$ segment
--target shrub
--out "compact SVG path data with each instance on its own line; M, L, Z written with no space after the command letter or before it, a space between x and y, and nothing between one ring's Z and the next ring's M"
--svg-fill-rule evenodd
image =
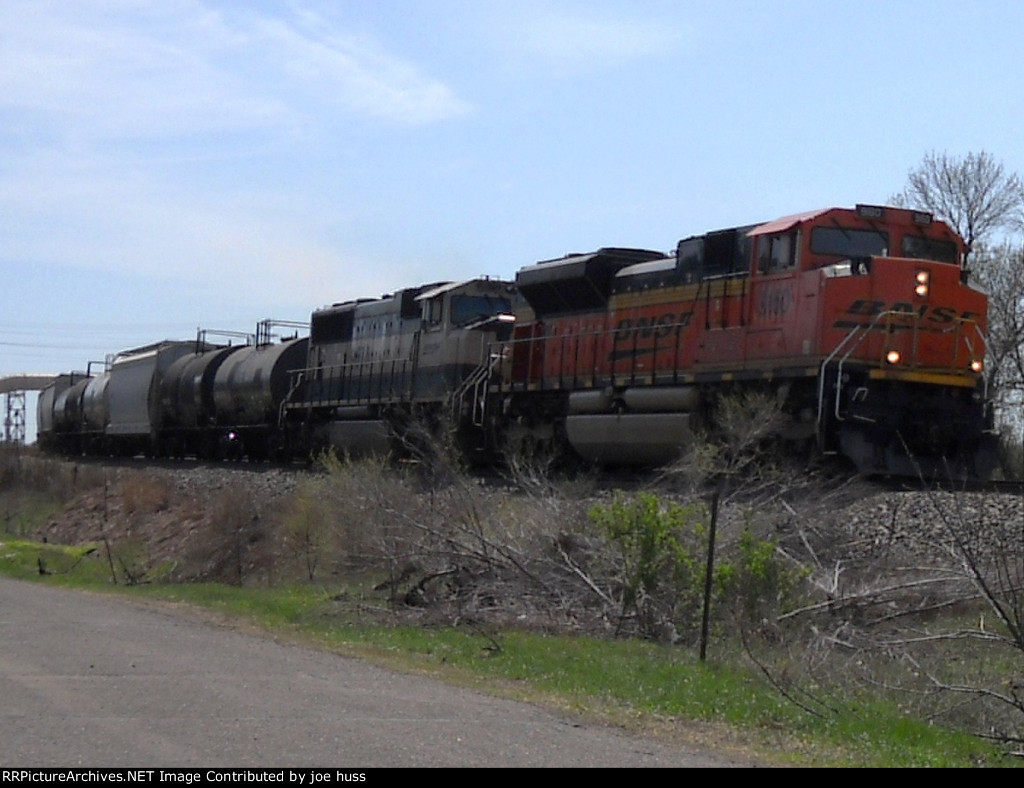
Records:
M652 493L640 493L631 500L619 494L611 504L594 506L590 512L591 518L618 550L621 558L621 590L619 595L622 617L635 616L640 633L648 637L664 637L671 628L691 630L699 618L704 572L701 560L707 549L706 507L701 504L683 505L671 502L665 503Z
M748 524L744 529L736 545L727 555L730 560L721 561L716 568L716 590L721 604L725 604L742 626L761 622L766 619L774 619L792 603L800 584L809 575L809 570L788 566L781 561L774 541L756 537Z
M698 632L704 596L709 538L709 511L702 502L679 503L662 501L652 493L642 492L631 498L619 494L611 504L593 506L589 515L619 552L621 573L619 599L623 619L635 618L639 633L646 637L692 641ZM720 551L712 570L712 611L725 611L744 624L776 614L790 599L804 574L783 564L772 541L757 538L747 526L736 544Z

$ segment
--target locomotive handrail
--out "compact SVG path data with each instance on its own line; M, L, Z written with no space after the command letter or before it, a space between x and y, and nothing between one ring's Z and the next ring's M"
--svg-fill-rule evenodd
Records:
M705 294L705 327L708 331L713 328L711 324L711 311L710 307L712 295L712 283L723 282L723 287L721 296L724 300L729 295L728 290L729 282L738 279L742 281L740 296L739 321L738 326L743 327L747 325L746 303L747 289L747 283L750 278L750 273L747 269L708 276L702 276L698 284L697 293L691 305L691 310L700 298L701 290L706 282L708 285ZM714 328L728 328L728 310L723 308L720 324Z
M825 379L827 366L857 334L864 327L860 325L854 327L821 363L818 379L818 398L816 428L819 445L824 453L836 453L827 451L823 439L823 422L825 391ZM837 378L837 386L841 380ZM848 357L849 353L844 359Z
M290 370L289 373L292 381L288 391L281 401L278 407L278 426L280 427L285 423L287 406L291 403L292 397L299 389L304 381L304 374L305 370Z
M918 353L918 331L920 321L916 314L908 312L892 310L888 310L878 314L872 322L863 326L863 332L854 344L840 360L837 369L837 381L834 414L838 422L844 420L840 413L842 385L842 369L848 359L864 339L868 337L884 317L886 324L886 336L891 335L893 331L893 318L912 321L912 329L914 333L912 339L912 359L916 360Z
M844 364L864 339L868 337L877 326L882 318L890 318L895 315L913 318L914 314L905 312L897 312L890 310L876 315L870 323L856 325L824 360L820 367L818 386L819 390L816 427L819 437L819 444L822 443L826 369L828 364L852 341L852 345L841 358L836 369L836 387L834 409L834 415L837 421L844 421L840 411L842 384L842 371ZM829 453L835 453L827 451L822 444L822 452Z
M486 415L486 398L484 394L489 386L489 382L494 370L503 359L504 354L491 352L491 345L486 345L483 352L488 356L462 382L453 394L452 401L453 416L457 417L461 413L462 403L468 393L472 390L471 424L476 427L484 426Z
M524 387L535 381L541 389L556 388L594 387L619 381L633 386L646 377L654 382L658 374L657 363L668 352L678 359L684 329L690 325L689 321L677 320L647 327L630 326L604 327L578 331L567 330L563 333L535 335L509 339L499 343L509 349L504 355L514 366L517 349L526 348L525 367L521 375L510 375L508 380L501 383L501 389L513 390L521 383ZM625 336L629 332L627 348L629 352L621 358L630 360L626 369L619 369L620 358L609 358L606 374L602 375L598 371L597 338L612 337L612 347L622 346L614 337ZM557 380L550 387L545 372L545 359L541 358L538 370L533 348L554 347L562 361L557 367ZM643 331L648 329L652 332L650 349L651 363L648 369L640 369L638 347ZM595 346L590 367L586 369L582 359L584 339L595 339ZM677 383L680 373L680 364L672 363L671 381ZM661 342L667 336L669 341Z
M411 362L407 359L391 359L387 360L353 362L334 365L311 367L295 371L296 383L293 389L298 389L300 385L305 384L306 394L291 404L300 406L319 407L356 403L364 404L382 401L385 396L407 399L411 396L411 379L406 380Z

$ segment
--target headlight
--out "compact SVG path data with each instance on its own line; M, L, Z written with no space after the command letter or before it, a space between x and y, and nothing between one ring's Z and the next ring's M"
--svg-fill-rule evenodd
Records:
M976 359L971 362L970 367L971 371L975 373L981 373L984 368L984 364L982 360Z
M915 276L915 293L919 298L923 298L928 295L930 286L930 272L926 270L918 270Z
M896 350L891 350L887 352L885 359L887 363L893 365L898 364L901 359L901 353Z

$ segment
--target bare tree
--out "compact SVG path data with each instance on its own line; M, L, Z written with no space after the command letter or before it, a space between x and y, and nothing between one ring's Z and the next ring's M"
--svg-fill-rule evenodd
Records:
M1001 458L1004 472L1010 478L1024 478L1024 362L1024 248L1008 241L997 246L979 245L976 254L978 277L988 294L988 315L986 377L991 398L996 409L997 420L1004 429L1001 445Z
M909 172L906 188L896 199L903 204L925 209L951 224L967 242L969 252L974 243L983 241L996 229L1020 227L1024 205L1024 181L1015 173L1006 172L1003 165L986 152L970 153L962 158L933 152L927 154L920 165Z
M1008 442L1022 430L1020 413L1024 389L1024 250L1008 240L991 238L997 230L1024 231L1024 182L1018 174L1009 172L989 153L983 151L958 157L931 152L909 173L905 189L893 198L897 203L926 209L951 224L964 238L978 279L989 295L986 371L988 389L1004 429L1003 456L1004 472L1017 465L1006 453Z
M988 370L990 383L1001 390L1015 390L1024 393L1024 248L1008 242L995 247L980 246L977 255L981 281L989 295L988 325L989 329L989 361Z

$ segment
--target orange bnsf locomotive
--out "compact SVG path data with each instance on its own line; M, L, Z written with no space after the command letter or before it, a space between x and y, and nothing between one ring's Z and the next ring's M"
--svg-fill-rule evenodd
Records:
M504 439L521 446L566 442L582 457L605 463L662 463L677 457L698 425L707 426L722 393L750 390L770 391L787 414L782 437L850 458L862 473L987 476L995 460L994 440L984 387L986 295L965 282L963 241L949 226L920 211L861 205L853 209L832 208L683 239L672 256L646 250L610 248L539 263L520 270L515 283L533 315L517 321L501 378L490 389L504 418Z

